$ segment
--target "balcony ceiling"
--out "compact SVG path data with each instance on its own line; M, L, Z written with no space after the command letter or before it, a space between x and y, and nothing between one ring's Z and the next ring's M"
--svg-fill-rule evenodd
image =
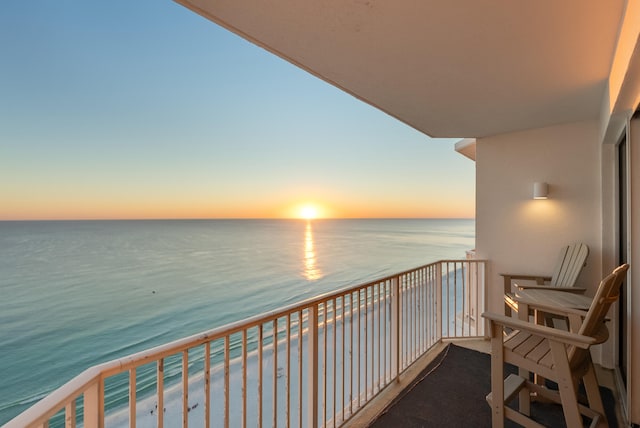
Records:
M503 0L385 0L176 0L198 13L430 136L437 137L479 137L563 123L597 118L600 112L625 0L545 0L525 1Z

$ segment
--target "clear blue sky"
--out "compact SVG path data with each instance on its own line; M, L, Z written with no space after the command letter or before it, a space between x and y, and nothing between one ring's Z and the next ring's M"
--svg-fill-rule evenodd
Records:
M474 217L474 163L453 150L454 140L433 140L169 0L61 1L4 1L0 7L0 219L231 217L293 217L302 203L316 204L320 215L334 217Z

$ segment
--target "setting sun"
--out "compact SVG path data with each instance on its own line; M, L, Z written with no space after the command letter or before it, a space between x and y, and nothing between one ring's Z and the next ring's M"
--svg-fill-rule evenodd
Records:
M318 210L315 206L311 205L304 205L304 206L300 208L300 218L307 219L307 220L314 219L318 217Z

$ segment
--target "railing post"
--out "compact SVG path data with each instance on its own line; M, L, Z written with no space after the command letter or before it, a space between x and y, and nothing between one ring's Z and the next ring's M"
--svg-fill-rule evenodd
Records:
M487 310L488 303L488 286L487 288L488 280L488 274L489 274L488 270L489 266L488 265L489 261L482 261L482 291L483 299L482 308L480 312L480 315ZM484 321L483 328L484 326L484 337L487 338L490 336L489 325L489 321L483 317Z
M66 405L65 410L65 428L76 428L76 415L77 417L76 401L72 400Z
M100 377L96 382L91 385L84 393L84 428L103 428L103 400L104 396L103 385L103 381Z
M391 364L395 369L395 373L392 373L397 380L400 372L401 350L401 345L400 340L401 336L400 331L400 277L397 276L392 279L392 289L391 324L390 328L391 334Z
M436 286L435 284L436 292L436 335L437 341L441 341L443 336L443 297L442 293L443 289L442 266L442 262L438 262L436 265Z
M308 418L306 426L313 428L318 427L318 399L319 393L318 370L318 304L314 304L308 308L308 358L307 369L308 389L307 393L308 397L307 407L308 411Z

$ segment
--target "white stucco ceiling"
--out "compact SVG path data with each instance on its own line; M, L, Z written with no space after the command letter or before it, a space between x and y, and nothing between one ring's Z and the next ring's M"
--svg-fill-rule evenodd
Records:
M434 137L480 137L513 131L597 118L600 110L625 1L620 0L330 0L176 0L189 8L423 132Z

